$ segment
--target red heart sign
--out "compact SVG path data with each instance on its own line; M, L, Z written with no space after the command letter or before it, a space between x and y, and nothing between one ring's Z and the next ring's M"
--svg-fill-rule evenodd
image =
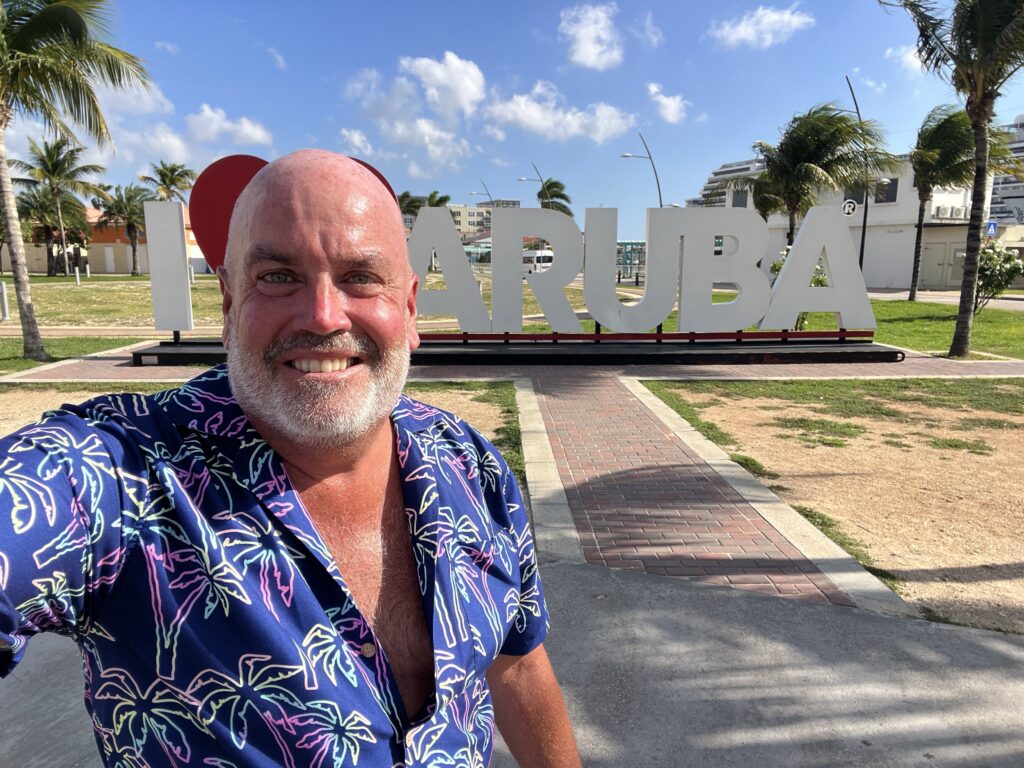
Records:
M267 165L267 161L250 155L234 155L219 159L206 168L196 179L190 196L189 211L191 225L198 244L210 268L215 272L224 261L230 220L236 202L241 192L261 168Z
M251 155L233 155L219 159L206 168L195 181L191 194L189 209L191 224L197 242L210 268L215 272L224 261L230 220L236 201L243 190L261 168L269 163L265 160ZM382 173L371 165L357 158L351 158L373 173L397 201L397 197Z

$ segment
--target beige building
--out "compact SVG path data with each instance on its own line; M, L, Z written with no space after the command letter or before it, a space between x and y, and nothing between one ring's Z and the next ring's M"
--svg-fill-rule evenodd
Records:
M91 231L88 246L80 250L88 258L90 274L130 274L132 266L132 255L130 241L123 227L99 228L96 224L100 216L100 211L87 207L86 212ZM185 234L187 254L195 272L199 274L207 271L205 260L196 240L191 225L187 206L185 210ZM30 273L47 273L46 245L26 241L25 245L27 265ZM144 234L139 237L137 250L141 273L149 274L148 245ZM0 260L6 270L10 264L10 249L4 248ZM55 238L55 252L59 247L59 233Z

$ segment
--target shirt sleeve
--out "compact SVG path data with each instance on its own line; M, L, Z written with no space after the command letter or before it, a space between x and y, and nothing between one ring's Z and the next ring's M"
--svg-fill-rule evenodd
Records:
M502 485L502 496L511 525L510 532L515 545L519 564L521 583L518 609L499 653L507 655L525 655L543 642L548 630L549 618L543 594L530 518L514 474L502 459L503 470Z
M120 513L124 506L124 452L111 441L109 431L92 428L82 416L63 411L50 413L44 420L0 440L0 677L6 676L23 657L27 641L35 634L48 630L78 638L88 630L88 618L101 592L111 583L122 561Z

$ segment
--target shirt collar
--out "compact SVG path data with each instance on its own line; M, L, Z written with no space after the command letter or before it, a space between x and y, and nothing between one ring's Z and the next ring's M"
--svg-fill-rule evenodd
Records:
M168 390L157 395L156 400L174 424L213 436L234 438L245 441L262 438L246 416L231 391L228 376L227 364L221 364L204 372L176 389ZM437 409L402 394L391 412L391 419L397 433L416 433L428 431L444 419L444 414Z

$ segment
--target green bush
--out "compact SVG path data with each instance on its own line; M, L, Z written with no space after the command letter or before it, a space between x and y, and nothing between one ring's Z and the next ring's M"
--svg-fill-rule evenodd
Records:
M999 296L1010 288L1016 279L1024 275L1024 261L1016 249L1007 249L997 243L991 241L982 245L979 256L978 282L973 312L975 316L993 299Z

